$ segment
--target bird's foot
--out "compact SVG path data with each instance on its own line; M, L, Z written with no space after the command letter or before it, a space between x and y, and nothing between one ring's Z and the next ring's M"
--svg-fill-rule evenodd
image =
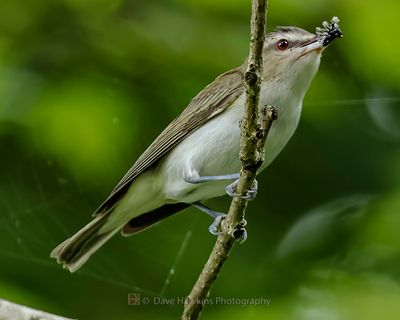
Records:
M246 224L247 226L247 222L244 218L237 226L234 231L233 234L236 240L242 243L247 240L247 232L245 228ZM222 220L226 218L227 214L222 214L218 216L217 216L214 221L209 227L209 232L213 235L217 236L221 234L222 233L221 226Z
M241 197L241 198L249 201L253 200L256 196L258 188L258 183L256 179L254 179L251 189L247 190L245 195L242 196L237 193L236 194L236 189L238 181L238 179L232 183L227 186L226 187L225 189L227 194L232 197Z
M236 227L234 232L233 233L234 236L237 241L239 241L240 244L246 241L247 239L247 231L245 228L246 224L247 226L247 222L244 218Z
M221 234L222 233L221 228L221 223L224 218L225 220L226 214L220 214L215 218L213 222L208 228L209 231L212 235L217 236Z
M222 220L226 218L227 215L223 213L215 211L209 208L200 202L196 202L192 204L198 209L206 213L210 216L214 218L213 223L209 226L208 230L212 235L217 236L222 233L221 226ZM245 228L247 221L243 219L234 230L233 235L240 243L244 242L247 238L247 232Z

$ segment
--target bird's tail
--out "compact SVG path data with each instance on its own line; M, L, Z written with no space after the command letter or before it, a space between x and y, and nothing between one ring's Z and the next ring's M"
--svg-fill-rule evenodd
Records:
M71 272L74 272L80 268L89 258L97 250L118 231L120 230L120 228L116 228L110 231L103 233L99 232L100 229L104 224L109 216L107 212L99 215L77 233L60 244L51 252L51 257L57 259L57 263L63 264L63 267Z

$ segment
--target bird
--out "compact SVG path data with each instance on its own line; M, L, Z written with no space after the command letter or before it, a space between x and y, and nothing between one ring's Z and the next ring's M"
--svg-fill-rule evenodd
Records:
M247 59L242 65L220 75L195 96L177 118L171 122L140 156L102 204L94 212L92 221L72 236L61 243L49 255L71 272L78 270L106 241L119 232L124 236L134 235L150 227L163 219L168 217L193 205L216 219L209 229L214 234L218 234L218 228L223 215L205 206L202 201L227 194L234 196L233 186L238 177L241 164L239 159L240 137L239 123L243 117L245 97L244 75L248 66ZM262 171L277 157L294 133L300 120L303 99L319 67L322 52L334 39L343 36L338 24L339 19L335 17L329 22L324 21L321 28L317 28L314 34L300 28L291 26L279 27L274 31L266 34L263 46L263 70L260 89L259 106L272 105L278 110L279 118L270 129L265 148L265 160L258 172ZM249 200L254 197L256 190L256 186L245 195Z

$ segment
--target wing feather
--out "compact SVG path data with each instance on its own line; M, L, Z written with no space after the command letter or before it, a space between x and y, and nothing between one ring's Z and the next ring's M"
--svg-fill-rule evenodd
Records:
M112 210L121 198L127 191L133 180L143 172L157 163L162 157L187 136L212 118L226 110L244 91L243 80L243 66L238 68L228 71L217 78L209 85L202 90L198 95L193 98L189 104L178 117L171 122L146 150L142 154L113 190L109 196L93 214L96 215L101 212Z

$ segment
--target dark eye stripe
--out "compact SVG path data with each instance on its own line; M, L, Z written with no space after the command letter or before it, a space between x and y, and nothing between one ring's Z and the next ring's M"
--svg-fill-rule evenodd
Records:
M316 38L308 38L311 40L307 40L307 38L305 39L297 39L295 40L287 39L289 42L289 44L286 50L293 48L300 47L304 45L302 44L309 42L307 41L312 41ZM271 48L271 49L275 48L276 50L276 45L279 40L285 39L287 38L279 37L280 36L275 34L274 37L269 38L264 45L264 49Z

